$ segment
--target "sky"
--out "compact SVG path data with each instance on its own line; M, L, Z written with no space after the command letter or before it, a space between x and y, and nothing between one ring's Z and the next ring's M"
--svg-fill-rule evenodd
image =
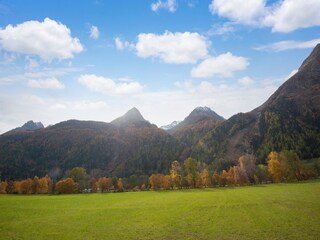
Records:
M320 0L141 0L84 0L80 1L66 0L29 1L21 0L0 0L0 134L22 125L29 120L40 121L46 126L71 119L90 120L109 122L136 106L145 118L158 126L166 125L176 120L182 120L197 106L207 106L226 119L237 113L250 111L264 103L279 86L297 71L300 65L320 40Z

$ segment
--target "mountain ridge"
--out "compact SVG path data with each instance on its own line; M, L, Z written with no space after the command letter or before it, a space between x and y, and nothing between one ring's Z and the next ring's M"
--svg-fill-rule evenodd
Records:
M281 85L269 98L265 103L249 112L236 114L226 120L220 119L205 107L197 108L186 117L183 124L178 124L172 132L161 129L144 119L138 109L132 108L125 114L109 123L90 121L69 120L52 126L34 131L13 131L0 135L0 172L2 178L23 178L55 172L62 174L67 170L77 166L82 166L93 172L110 176L129 176L133 174L142 175L157 172L168 173L172 160L182 161L190 156L204 163L212 165L212 169L220 171L236 163L239 157L244 154L252 154L256 156L258 163L266 163L266 155L272 151L293 150L303 159L308 159L320 156L320 47L319 43L302 64L298 72Z

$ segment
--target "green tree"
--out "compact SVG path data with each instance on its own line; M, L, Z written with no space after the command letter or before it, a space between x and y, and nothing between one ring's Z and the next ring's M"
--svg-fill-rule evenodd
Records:
M190 186L194 188L196 187L197 174L196 167L196 161L190 157L184 161L184 166L187 173L187 181L189 185Z
M78 184L79 188L79 189L77 190L82 191L85 189L89 188L89 177L87 173L85 168L81 167L76 167L71 170L67 172L66 176L67 178L71 178Z
M300 160L298 156L295 152L291 151L281 151L279 156L282 169L284 176L288 181L292 180L296 180L300 181L303 180L302 167L303 169L303 167Z

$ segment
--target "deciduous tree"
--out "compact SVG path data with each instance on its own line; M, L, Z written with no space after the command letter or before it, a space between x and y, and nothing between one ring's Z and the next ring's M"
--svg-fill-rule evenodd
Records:
M181 183L182 179L181 174L181 168L180 164L176 159L171 165L170 176L172 180L173 186L176 188L181 188Z
M6 194L6 192L7 194L6 189L8 185L6 181L1 181L0 184L0 194Z
M201 185L204 187L209 187L211 184L211 180L210 175L207 169L204 169L201 173Z
M273 180L273 182L281 182L283 177L283 174L281 166L279 159L279 155L277 152L273 151L274 152L270 152L270 153L268 156L268 171Z
M122 179L120 178L119 177L117 184L117 189L119 192L123 192L124 191Z
M61 194L65 194L76 193L78 190L78 184L71 178L65 178L67 179L63 179L58 182L57 181L56 188L56 192Z

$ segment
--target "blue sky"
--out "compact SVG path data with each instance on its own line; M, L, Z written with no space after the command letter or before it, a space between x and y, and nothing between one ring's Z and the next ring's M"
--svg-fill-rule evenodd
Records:
M46 126L70 119L93 120L109 122L133 107L137 107L146 119L159 126L168 124L175 120L183 120L196 106L207 106L226 118L240 112L247 112L262 104L276 89L296 71L315 45L320 42L320 1L316 0L245 0L114 0L104 1L100 0L82 1L61 0L49 1L0 0L0 134L20 125L29 120L42 121Z

